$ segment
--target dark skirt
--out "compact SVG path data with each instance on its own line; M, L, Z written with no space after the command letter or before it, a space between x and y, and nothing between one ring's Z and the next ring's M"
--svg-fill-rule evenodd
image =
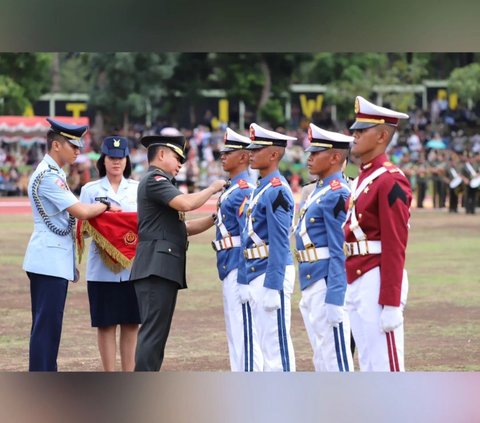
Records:
M100 327L111 326L119 324L141 324L137 300L133 282L127 281L119 283L113 282L96 282L88 281L88 292L90 307L91 323L92 327Z

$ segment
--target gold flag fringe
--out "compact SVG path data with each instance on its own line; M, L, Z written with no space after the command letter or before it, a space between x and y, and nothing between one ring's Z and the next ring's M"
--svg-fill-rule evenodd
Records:
M102 235L87 221L85 220L82 225L82 240L81 245L78 251L79 261L80 262L84 247L83 234L86 233L92 237L93 241L97 244L101 259L107 267L115 273L117 273L129 267L133 262L134 257L130 260L120 252Z

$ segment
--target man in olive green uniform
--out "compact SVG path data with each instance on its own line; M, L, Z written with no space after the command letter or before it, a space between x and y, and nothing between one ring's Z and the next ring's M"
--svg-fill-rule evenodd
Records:
M199 192L191 194L184 194L175 187L175 178L185 160L185 139L179 132L178 135L162 136L146 136L140 141L147 149L149 168L147 173L141 180L138 187L138 224L139 240L130 278L134 282L142 324L139 331L137 345L135 371L156 371L160 369L175 307L178 289L186 288L186 252L188 244L187 237L204 231L212 226L216 219L216 215L195 219L185 223L184 212L196 209L201 206L214 194L223 188L225 181L216 180L207 188Z

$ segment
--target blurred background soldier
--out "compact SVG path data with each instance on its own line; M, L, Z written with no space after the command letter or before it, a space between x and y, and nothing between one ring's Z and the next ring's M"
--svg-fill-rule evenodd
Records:
M428 186L429 172L429 168L425 158L423 154L420 154L417 163L415 167L416 183L417 193L417 208L423 208Z
M466 155L464 165L462 171L462 175L464 176L465 188L465 206L466 214L475 214L475 211L477 199L477 193L480 186L480 175L478 165L478 160L476 160L474 155L471 153Z
M449 213L458 213L458 209L459 197L463 189L463 180L460 174L459 160L457 155L452 152L448 160L445 179L448 184L449 200Z

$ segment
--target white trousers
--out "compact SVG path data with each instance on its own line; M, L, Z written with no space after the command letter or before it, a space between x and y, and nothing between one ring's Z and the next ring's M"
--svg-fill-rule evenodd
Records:
M325 299L327 288L325 279L321 279L303 290L301 300L299 306L313 351L313 363L316 371L344 372L353 371L353 361L350 348L350 325L348 315L344 310L344 317L343 321L338 328L334 328L327 323L326 312Z
M259 276L250 282L250 286L252 298L251 306L253 318L256 326L261 351L263 358L263 371L296 371L294 350L290 334L291 316L291 295L293 291L295 278L295 269L293 265L288 265L285 270L284 287L283 291L278 291L281 298L281 308L277 310L268 312L263 307L262 301L263 293L262 287L265 279L265 273Z
M380 291L380 268L376 267L363 275L347 286L346 297L346 308L349 314L352 331L358 353L360 371L404 371L404 329L403 324L395 330L388 333L383 332L381 328L380 317L382 306L378 303ZM401 297L402 312L407 301L408 289L408 280L407 273L404 269L402 284Z
M260 348L258 342L257 335L249 303L241 304L238 294L237 279L237 269L233 269L225 278L222 282L223 290L223 296L224 314L231 371L261 371L263 368L263 360Z

